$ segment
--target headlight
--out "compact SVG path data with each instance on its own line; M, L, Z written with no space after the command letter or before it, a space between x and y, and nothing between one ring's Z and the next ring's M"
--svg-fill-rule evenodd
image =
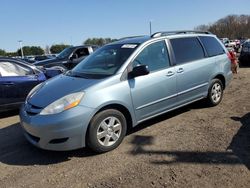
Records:
M84 92L76 92L78 93L73 93L65 96L57 100L46 107L40 112L40 115L45 115L56 114L72 108L77 106L80 102L84 95Z
M29 93L26 98L27 101L34 93L35 95L35 91L36 92L42 87L44 83L39 83L41 84L36 85Z

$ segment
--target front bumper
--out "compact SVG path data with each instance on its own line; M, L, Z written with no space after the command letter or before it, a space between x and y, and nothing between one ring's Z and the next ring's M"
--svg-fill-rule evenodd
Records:
M85 147L85 139L88 125L94 112L94 109L78 105L80 106L76 107L58 114L52 115L31 115L26 112L23 105L20 112L20 119L21 125L24 131L24 134L27 140L34 145L40 148L48 150L55 150L59 151L72 150L80 148Z

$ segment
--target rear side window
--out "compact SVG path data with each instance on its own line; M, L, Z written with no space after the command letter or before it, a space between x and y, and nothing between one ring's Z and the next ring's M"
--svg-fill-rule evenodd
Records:
M223 48L219 42L213 37L205 36L201 36L199 37L203 44L207 52L209 57L210 57L218 55L223 54L225 53Z
M200 43L197 38L193 37L189 37L191 38L183 38L171 39L170 41L175 55L176 63L179 64L180 64L192 61L197 60L204 58L204 52L202 47Z
M33 73L32 69L29 68L24 66L20 65L19 64L6 61L2 62L0 62L0 76L4 77L13 76L21 76L32 75Z

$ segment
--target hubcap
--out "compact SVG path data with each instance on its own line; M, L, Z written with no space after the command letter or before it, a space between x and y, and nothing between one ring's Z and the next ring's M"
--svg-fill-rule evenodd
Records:
M111 116L109 117L108 117L101 122L97 130L97 139L99 143L103 146L111 146L117 142L117 141L120 137L122 129L121 123L118 118Z
M212 88L212 96L211 97L214 103L216 103L220 101L222 93L222 89L220 84L216 83L215 83Z

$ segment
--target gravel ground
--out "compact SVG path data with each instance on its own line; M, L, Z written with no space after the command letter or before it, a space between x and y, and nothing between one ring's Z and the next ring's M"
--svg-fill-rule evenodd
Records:
M119 147L114 151L99 155L93 153L87 149L83 149L67 152L56 152L40 150L32 146L24 139L19 123L18 112L11 112L0 114L0 187L4 188L19 187L75 187L186 187L250 187L250 79L250 68L240 68L239 73L235 76L230 86L226 89L222 103L216 107L208 108L201 102L193 104L153 119L143 123L129 133Z

